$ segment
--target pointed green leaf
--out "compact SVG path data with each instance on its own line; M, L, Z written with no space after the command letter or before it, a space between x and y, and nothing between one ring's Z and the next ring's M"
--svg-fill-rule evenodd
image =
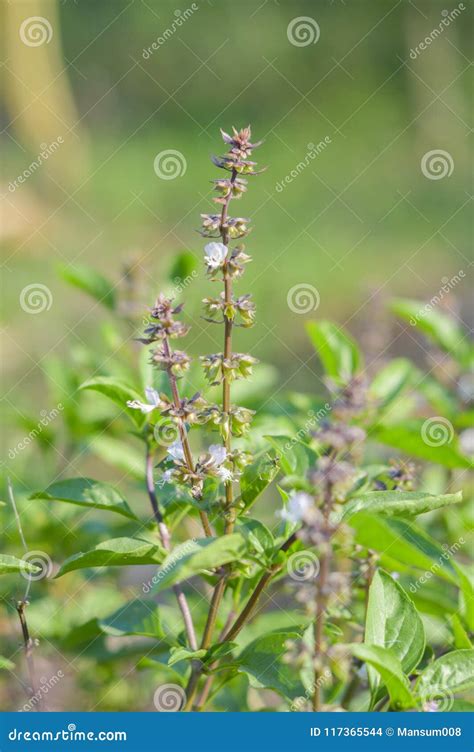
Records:
M432 307L430 309L424 302L404 299L397 299L392 302L391 307L396 314L408 322L415 329L419 329L443 349L451 353L457 358L464 359L468 351L468 344L464 333L462 329L454 318Z
M411 522L401 518L384 517L364 512L359 512L351 518L350 525L355 530L357 543L380 553L382 565L396 569L398 564L406 565L410 570L414 567L442 578L450 582L457 582L458 577L454 567L454 562L452 558L446 556L446 551L421 529Z
M142 599L136 599L126 603L116 611L110 615L98 621L99 626L103 632L110 635L117 636L133 635L154 638L162 637L164 633L161 627L157 603L150 600Z
M82 477L59 481L54 483L44 490L33 494L30 498L61 501L88 508L93 508L116 512L130 519L137 519L124 498L115 488L105 483Z
M0 554L0 574L7 574L16 572L20 572L26 574L35 574L39 572L40 568L26 561L13 556Z
M321 361L327 374L334 379L346 382L358 371L362 364L362 358L356 343L340 328L331 322L325 320L316 322L308 322L306 328L312 342L317 351Z
M474 687L474 649L454 650L442 656L426 667L417 680L414 690L421 699L440 693L453 693L466 691Z
M63 279L75 287L80 289L111 310L115 309L116 303L116 297L113 284L101 274L91 267L84 265L75 264L74 266L60 264L58 267L59 274Z
M288 699L292 700L305 695L305 689L293 667L282 659L287 649L287 641L301 639L303 629L294 628L278 630L259 637L247 645L235 661L240 671L247 674L252 686L272 689Z
M249 509L252 505L278 474L279 468L279 463L269 455L265 454L264 456L257 459L256 461L245 467L240 480L241 496L246 508Z
M220 566L240 559L245 551L245 541L242 535L235 533L217 538L191 539L178 546L167 556L155 577L156 583L154 590L156 592L200 573L214 569Z
M450 620L452 628L454 639L454 646L458 649L470 649L473 647L471 642L459 618L456 613L450 614Z
M377 373L371 384L369 392L369 396L377 402L379 409L387 406L412 382L414 374L414 369L410 361L404 358L397 358L392 361Z
M98 392L102 394L119 406L124 413L128 415L137 426L142 426L145 420L145 416L138 410L127 406L127 402L136 400L143 401L143 397L132 387L116 378L115 377L96 377L85 382L80 387L81 390L90 390Z
M364 645L354 644L350 646L352 654L358 659L363 661L376 670L379 674L389 694L391 705L394 709L403 709L415 706L415 701L410 690L409 683L403 672L400 661L391 649L373 645Z
M456 437L449 440L449 427L446 422L446 441L435 445L430 444L423 440L423 427L426 420L412 420L387 426L380 425L373 428L373 436L377 441L397 449L405 454L421 458L429 462L435 462L447 467L456 468L468 468L473 466L472 461L458 450ZM440 424L443 425L444 418Z
M462 491L454 494L435 495L419 492L389 491L375 491L362 494L352 499L343 509L343 519L348 519L353 515L362 511L387 516L414 516L462 501Z
M181 661L186 660L192 660L201 658L208 652L204 649L200 649L195 651L192 651L184 647L172 647L170 650L170 657L168 661L168 666L171 666Z
M403 672L408 675L418 664L422 658L425 647L425 636L423 624L412 602L401 586L383 570L377 570L370 585L366 622L365 643L384 647L390 649L395 656L400 660ZM369 672L369 678L373 694L378 686L378 675L372 668Z
M10 671L14 669L15 665L15 664L6 658L0 655L0 670L8 670Z
M63 564L56 576L60 577L69 572L76 570L97 567L158 564L163 560L165 553L161 547L141 539L121 537L102 542L90 551L83 553L79 553L67 559Z

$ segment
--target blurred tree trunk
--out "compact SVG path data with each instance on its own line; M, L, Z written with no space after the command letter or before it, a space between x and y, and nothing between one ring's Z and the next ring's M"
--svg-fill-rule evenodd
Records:
M67 190L71 190L75 183L86 175L87 163L87 145L85 135L80 125L67 72L68 65L63 56L58 8L56 0L24 0L20 2L3 3L1 12L6 62L3 69L5 100L10 122L9 133L35 157L50 144L62 139L56 153L44 166L48 174Z

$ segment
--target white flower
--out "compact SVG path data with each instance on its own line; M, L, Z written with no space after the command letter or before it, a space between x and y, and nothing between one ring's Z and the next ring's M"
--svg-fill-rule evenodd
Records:
M227 255L228 249L223 243L215 242L210 242L205 247L205 255L204 260L210 270L214 270L219 268L225 260Z
M278 512L279 516L284 520L288 522L297 523L303 519L305 513L314 503L312 498L309 494L302 492L297 492L290 497L287 507L281 511Z
M173 470L169 469L165 471L162 476L162 482L165 483L170 483L172 479L173 475Z
M225 447L221 445L211 445L208 450L213 460L215 466L220 467L225 460L227 456L227 452Z
M162 402L157 391L151 387L145 387L145 394L147 401L146 403L143 403L138 400L131 400L127 401L127 406L134 409L139 409L142 413L147 414L160 407Z
M184 454L184 450L182 444L180 440L177 440L171 444L168 448L168 456L172 459L176 461L183 461L185 457Z
M224 467L220 467L217 472L218 477L225 483L233 480L233 475L230 469Z

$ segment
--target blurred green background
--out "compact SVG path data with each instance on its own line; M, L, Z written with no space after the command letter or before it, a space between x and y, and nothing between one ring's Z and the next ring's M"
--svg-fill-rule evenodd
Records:
M371 359L404 352L421 361L424 353L413 333L388 317L385 304L394 295L430 300L448 279L464 270L452 307L464 321L469 322L467 279L471 244L469 134L472 19L470 4L422 52L409 55L446 17L444 0L357 0L346 2L283 0L175 2L146 0L16 0L1 4L2 65L1 142L2 163L0 240L3 260L3 377L5 388L7 468L21 507L27 494L64 472L120 480L122 475L90 458L84 425L110 426L112 439L117 410L99 400L79 402L83 424L69 426L76 445L68 447L54 421L32 444L8 459L8 452L67 394L75 403L77 384L121 359L125 346L112 330L104 337L103 323L117 318L65 283L58 270L89 264L113 281L129 321L128 340L139 332L142 313L163 286L169 287L176 255L184 250L195 255L199 273L182 295L193 331L185 344L193 354L217 350L215 331L200 318L200 300L214 290L201 272L203 240L197 233L201 212L213 211L211 181L220 175L208 157L222 152L219 130L251 124L255 138L266 142L253 156L268 170L250 181L248 193L231 210L252 219L254 229L246 245L254 260L237 286L240 293L251 292L257 302L258 326L236 332L236 351L249 352L278 369L278 387L263 383L269 394L287 390L322 391L317 362L303 328L307 317L333 318L360 338ZM54 602L43 582L34 587L44 595L31 610L33 629L39 624L52 656L55 636L91 613L109 612L121 601L112 577L99 590L87 588L75 602L63 580L56 584ZM91 534L102 539L110 532L99 517L71 530L71 512L37 506L28 513L27 542L58 558L54 543L62 535L61 559L87 545ZM110 679L107 663L90 672L83 660L80 685L64 689L75 696L75 706L90 709L89 695ZM143 709L148 701L136 696L124 677L101 701L100 709ZM299 283L316 288L320 302L317 312L297 313L287 305L288 292ZM434 149L447 152L454 168L449 176L432 180L420 169L423 156ZM181 175L165 181L154 170L155 156L166 150L180 151ZM47 287L47 307L36 315L21 306L22 293L29 285ZM292 21L304 16L314 39L289 38ZM10 514L7 534L10 551L20 555L19 540ZM43 18L39 36L28 36L28 18ZM0 698L21 698L20 687L0 689ZM122 459L125 475L134 463L133 445ZM314 159L308 159L308 144L326 143ZM112 452L117 467L118 446L102 444L102 456ZM50 156L35 168L31 165L53 144ZM2 616L0 630L12 637L8 620ZM146 508L141 488L135 487L134 496ZM131 478L140 479L139 456ZM54 624L44 615L55 612Z

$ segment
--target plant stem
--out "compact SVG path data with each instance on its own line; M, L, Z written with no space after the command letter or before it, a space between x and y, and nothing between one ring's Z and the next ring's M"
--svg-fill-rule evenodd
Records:
M184 423L180 420L178 424L178 428L181 442L187 466L190 472L194 472L194 465L187 432ZM171 389L174 405L178 410L181 404L176 376L172 371L171 364L167 369L167 373ZM213 534L207 514L203 510L199 510L201 522L206 536L211 538ZM171 354L168 338L164 336L163 341L163 351L167 359L170 358Z
M218 644L222 644L233 640L240 632L253 612L264 589L273 576L279 572L282 568L283 564L274 564L271 568L264 573L258 582L242 611L230 629L223 634ZM186 689L187 702L182 710L189 710L192 708L195 696L197 691L199 679L202 672L202 666L192 671L191 676ZM279 551L287 551L296 540L296 535L294 532L280 547Z
M262 575L250 597L239 616L225 636L222 642L232 641L238 635L253 612L264 589L273 576L279 572L282 568L282 564L275 564ZM282 551L287 551L296 540L296 534L294 533L283 543L279 550Z
M147 490L153 511L158 527L160 538L163 546L168 552L171 548L170 534L161 512L159 506L155 491L153 472L153 456L147 443L146 458L146 480ZM192 618L188 603L185 595L180 585L175 584L173 588L178 604L182 614L189 645L192 650L197 650L197 641Z
M34 644L29 632L25 611L28 604L27 600L23 599L17 603L16 607L22 631L25 657L27 665L30 685L28 698L30 701L37 696L34 660L33 651ZM36 712L42 710L43 704L43 700L40 693L38 696L38 703L34 703Z
M206 703L215 678L215 674L210 674L206 679L199 699L195 707L195 711L201 711ZM231 610L228 615L224 626L219 636L219 641L223 639L235 616L234 610ZM210 667L213 669L217 668L218 664L218 660Z
M215 587L212 596L201 647L207 649L210 645L220 605L224 594L226 583L225 575L223 575ZM231 435L229 414L231 406L230 381L224 370L223 375L222 408L224 413L227 417L228 423L223 443L227 453L231 452ZM235 524L235 511L233 507L233 491L232 480L225 482L225 534L231 534ZM229 233L226 224L229 206L232 196L232 187L231 188L222 207L220 222L220 231L222 242L228 249L229 241ZM224 314L224 346L223 357L226 361L232 357L232 332L233 320ZM232 305L232 279L228 272L227 259L223 265L224 297L226 305ZM237 171L233 168L230 180L232 186L237 176ZM193 673L188 688L195 691Z
M330 565L330 552L328 551L320 557L320 567L317 592L315 621L313 626L314 638L314 681L312 701L312 705L313 711L319 712L321 708L321 695L320 686L323 675L322 660L322 652L323 636L327 603L328 597L326 588Z
M226 498L225 505L226 520L225 533L230 534L233 530L235 522L235 511L233 508L233 492L232 481L228 481L225 485L225 494ZM224 314L224 350L223 355L224 359L230 359L232 356L232 336L233 320ZM221 210L220 231L223 244L228 248L229 242L229 236L228 227L225 226L227 219L229 206L232 196L232 187ZM224 296L225 304L231 306L233 293L232 286L232 279L228 272L228 265L226 260L223 266ZM229 416L231 406L230 383L228 376L224 372L223 377L223 413ZM231 452L231 431L229 426L223 442L227 452ZM231 186L233 185L237 177L237 171L233 168L230 180Z
M323 661L323 650L324 630L327 605L329 596L328 587L328 578L330 571L332 548L331 534L329 521L333 500L333 485L329 478L326 482L322 509L324 521L322 525L322 532L325 537L323 545L323 550L320 556L320 566L317 584L315 621L313 625L314 643L313 659L314 663L314 679L312 701L312 710L318 713L321 709L321 683L324 676ZM327 471L328 476L336 462L336 456L333 455Z

